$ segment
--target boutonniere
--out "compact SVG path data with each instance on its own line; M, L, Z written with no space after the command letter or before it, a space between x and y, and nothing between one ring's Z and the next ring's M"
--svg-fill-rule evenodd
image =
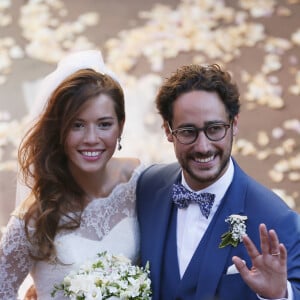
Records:
M243 216L235 214L229 216L229 217L225 219L225 222L229 223L229 231L225 232L221 237L221 243L219 244L219 248L223 248L230 245L234 247L236 247L241 241L242 243L242 238L246 233L246 221L248 218L247 216Z

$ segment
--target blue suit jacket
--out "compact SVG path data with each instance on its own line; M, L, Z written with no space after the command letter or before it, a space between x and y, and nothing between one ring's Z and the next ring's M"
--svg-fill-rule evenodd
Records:
M200 270L198 278L189 278L189 274L185 273L183 278L187 281L196 280L197 289L189 294L183 295L179 293L176 299L193 300L205 300L209 299L236 300L257 299L256 295L248 287L243 281L240 274L226 275L226 270L232 263L232 256L237 255L246 261L247 266L251 268L251 261L242 242L236 247L228 246L220 250L219 246L221 235L229 229L225 219L232 214L248 215L247 226L247 234L260 250L259 232L258 228L260 223L265 223L269 229L275 229L281 242L286 246L288 253L288 279L292 284L294 295L294 300L300 300L300 222L299 215L288 207L280 198L244 173L234 161L235 172L233 180L223 199L221 204L208 229L209 235L202 248L199 266ZM143 265L149 260L150 266L153 294L153 300L158 300L160 296L161 282L161 267L163 263L166 235L172 207L171 191L173 183L178 181L181 170L178 163L167 165L153 165L143 172L139 179L137 189L137 210L141 233L141 259ZM174 266L170 266L170 274L175 270Z

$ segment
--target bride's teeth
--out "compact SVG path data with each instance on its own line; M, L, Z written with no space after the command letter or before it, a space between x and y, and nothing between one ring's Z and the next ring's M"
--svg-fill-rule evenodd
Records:
M100 152L96 151L98 152L94 151L86 151L82 152L83 155L91 157L95 157L98 156Z

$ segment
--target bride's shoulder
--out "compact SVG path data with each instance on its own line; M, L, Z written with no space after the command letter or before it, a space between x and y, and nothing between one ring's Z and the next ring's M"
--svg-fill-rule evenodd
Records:
M118 170L120 175L128 180L132 177L134 171L141 166L141 162L140 160L136 158L123 157L121 158L113 158L113 163L115 171L117 168Z
M30 206L34 203L35 199L33 195L31 193L29 196L18 205L12 213L11 215L16 217L20 219L23 219Z

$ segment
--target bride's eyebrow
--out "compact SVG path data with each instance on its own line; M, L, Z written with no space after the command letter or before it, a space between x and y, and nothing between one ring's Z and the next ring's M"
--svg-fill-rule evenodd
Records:
M110 116L107 116L103 117L97 118L97 121L110 121L110 120L112 121L116 119L116 118ZM86 120L87 119L82 117L78 117L73 120L75 121L80 121L85 122Z
M108 117L109 116L105 117L98 118L98 120L114 120L115 118L110 116Z

